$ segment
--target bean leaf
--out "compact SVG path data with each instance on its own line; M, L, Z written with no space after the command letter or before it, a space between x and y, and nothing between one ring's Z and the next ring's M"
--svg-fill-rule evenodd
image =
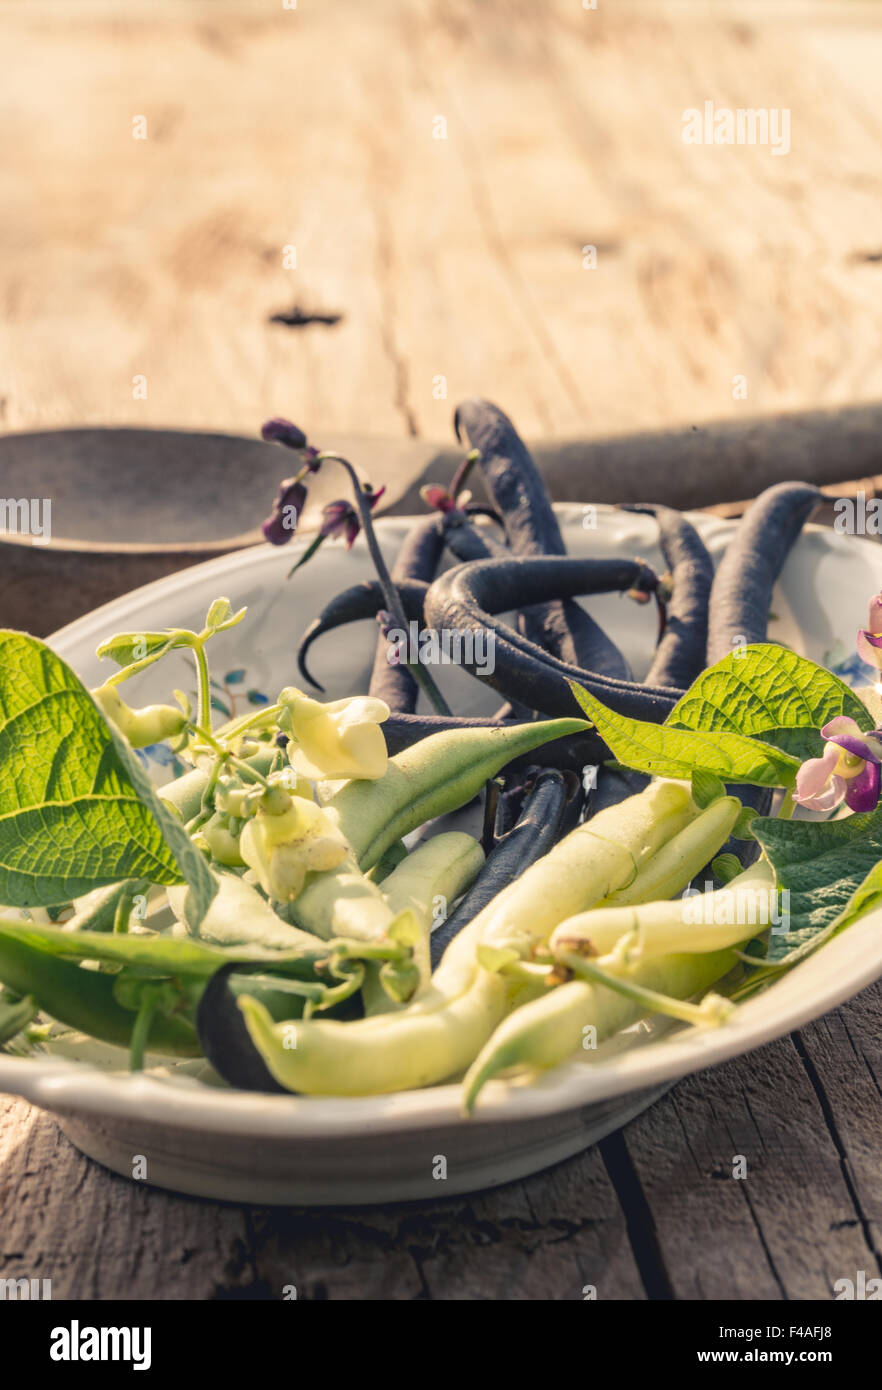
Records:
M237 625L242 621L247 611L244 607L234 613L228 598L222 597L213 601L209 608L205 621L205 629L214 633L228 630Z
M703 810L725 794L725 785L716 775L699 768L693 771L692 778L692 799Z
M818 731L828 721L841 714L854 718L862 730L873 729L873 718L856 694L832 673L776 643L753 644L723 658L699 676L665 721L666 726L708 732L727 731L752 737L758 737L799 760L821 755L822 745Z
M96 649L96 655L101 659L112 659L121 668L150 657L158 657L176 645L188 645L181 641L181 633L165 631L167 632L127 633L118 633L109 638Z
M822 933L824 938L856 917L882 895L882 811L878 810L827 822L785 821L757 816L751 827L775 870L778 887L789 891L790 932L772 937L771 960L778 958L787 950L812 942Z
M636 720L614 713L577 683L570 682L574 695L617 760L629 768L655 775L689 779L697 769L712 773L726 781L774 787L792 787L800 760L760 740L724 730L701 732Z
M106 721L94 700L68 665L39 640L20 632L0 631L0 902L19 907L65 903L95 888L129 878L145 878L157 884L189 883L189 921L198 926L217 889L216 879L175 815L161 802L124 737Z

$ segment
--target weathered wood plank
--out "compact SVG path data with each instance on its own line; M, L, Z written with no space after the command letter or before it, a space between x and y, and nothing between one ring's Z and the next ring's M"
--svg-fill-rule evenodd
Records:
M261 1284L277 1297L286 1283L296 1284L300 1298L478 1300L583 1299L585 1286L594 1285L598 1298L643 1299L644 1291L627 1238L625 1219L596 1149L527 1179L483 1195L373 1209L318 1211L255 1211L253 1218L254 1243L251 1256Z
M868 989L849 1004L801 1030L796 1044L811 1083L817 1092L840 1159L843 1176L851 1192L871 1263L857 1266L875 1274L882 1261L882 1098L882 986ZM853 1271L846 1269L841 1274L854 1278Z
M161 1193L113 1175L83 1156L66 1140L51 1117L8 1096L0 1096L0 1277L51 1279L53 1299L204 1299L254 1283L254 1272L248 1258L249 1242L243 1213L235 1208Z
M674 1297L692 1299L830 1299L834 1280L877 1264L837 1148L815 1086L807 1074L796 1042L789 1037L709 1072L683 1080L671 1094L624 1130L624 1143L644 1193L661 1257L660 1279L667 1282ZM836 1111L845 1112L857 1070L843 1047L830 1056L829 1095L837 1092ZM746 1162L746 1177L737 1178L739 1154ZM880 987L871 992L878 1013ZM882 1116L877 1098L875 1122ZM850 1019L851 1007L841 1012Z

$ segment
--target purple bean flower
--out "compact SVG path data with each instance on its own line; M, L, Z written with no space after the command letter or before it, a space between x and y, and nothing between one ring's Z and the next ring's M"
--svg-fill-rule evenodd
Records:
M264 423L261 429L261 436L266 442L278 443L293 449L305 449L307 445L307 437L297 426L290 421L282 417L274 417Z
M444 487L438 484L428 484L420 487L420 495L423 501L430 507L444 514L454 511L457 507L456 501Z
M351 549L360 530L360 520L358 511L352 503L345 499L340 499L326 504L322 511L323 520L318 532L323 539L344 538L347 549ZM372 510L385 492L385 485L376 492L369 495L369 505Z
M878 670L882 670L882 594L873 597L870 601L869 608L868 625L866 629L859 630L857 638L857 649L860 656L866 663L873 666Z
M307 488L297 478L288 478L281 483L271 514L264 522L262 526L263 535L268 542L274 545L284 545L292 539L307 499Z
M845 716L838 716L821 728L821 735L828 745L822 757L806 761L797 774L794 801L810 810L830 812L844 801L853 812L871 812L878 804L880 792L880 767L882 763L882 728L867 734L861 731L855 720Z

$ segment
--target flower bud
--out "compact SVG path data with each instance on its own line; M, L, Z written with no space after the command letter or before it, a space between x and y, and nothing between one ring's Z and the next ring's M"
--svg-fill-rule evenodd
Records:
M303 431L293 423L283 417L274 417L264 423L261 429L261 437L268 442L278 443L294 449L304 449L307 445L307 438Z
M283 545L290 541L294 535L307 500L307 491L305 485L297 479L289 478L282 483L274 503L273 510L262 526L263 535L270 544Z
M188 718L179 707L166 705L150 705L137 710L130 707L121 699L115 686L105 685L95 689L91 692L107 720L115 725L126 737L133 748L142 748L180 735L186 726Z
M227 815L216 814L201 827L200 834L204 840L213 859L226 866L242 866L245 862L240 851L240 838L233 835L229 828Z

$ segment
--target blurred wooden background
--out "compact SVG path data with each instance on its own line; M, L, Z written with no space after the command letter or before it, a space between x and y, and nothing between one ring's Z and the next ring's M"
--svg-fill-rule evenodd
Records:
M529 437L574 437L882 398L882 117L877 92L882 60L882 8L868 0L833 4L601 0L596 11L568 0L300 0L295 10L276 0L142 0L138 3L0 0L4 77L0 104L4 157L0 181L0 428L10 431L71 424L186 425L252 433L267 414L286 413L329 438L336 431L448 440L454 400L477 392L499 400ZM792 151L780 157L765 148L684 146L680 116L708 99L717 106L790 109ZM342 315L339 324L290 327L268 320L297 306L308 314ZM597 246L597 269L583 269L583 246ZM733 396L735 376L746 377L746 398ZM296 247L296 268L284 268L285 247Z

